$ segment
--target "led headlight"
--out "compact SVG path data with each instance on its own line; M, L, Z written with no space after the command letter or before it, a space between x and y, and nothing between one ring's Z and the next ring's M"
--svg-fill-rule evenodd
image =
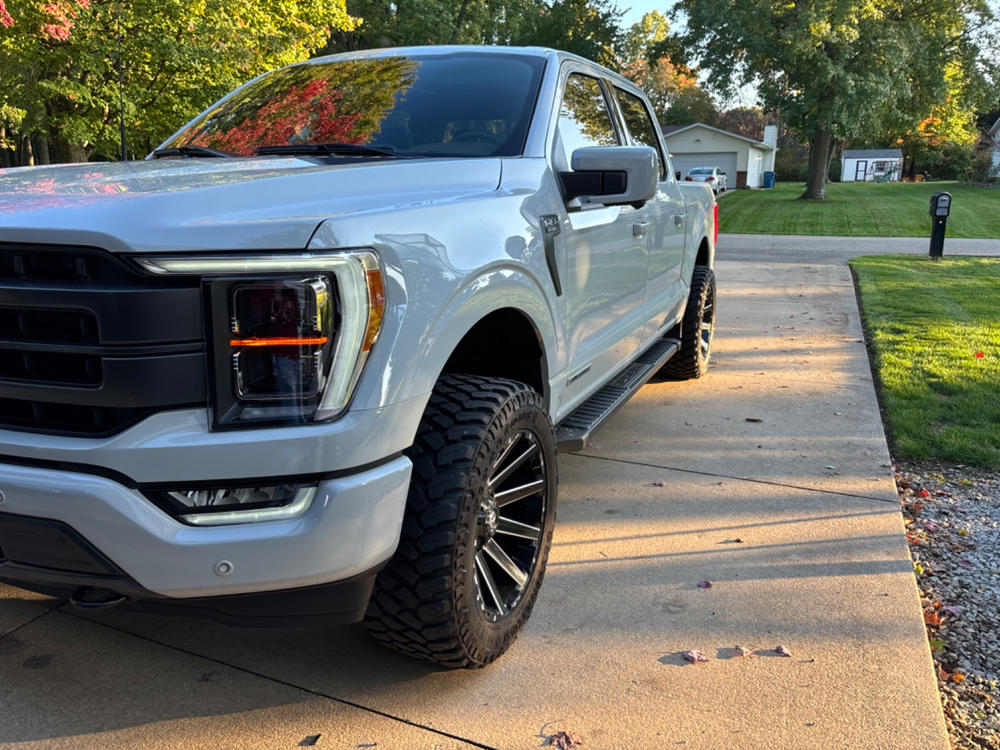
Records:
M250 523L291 519L300 516L308 510L317 491L317 485L280 484L268 486L157 491L147 493L171 514L192 525L209 526Z
M346 408L368 354L377 338L385 308L383 279L375 255L368 251L280 255L138 257L133 260L146 271L158 275L174 274L202 276L207 294L213 369L213 401L216 425L235 426L251 423L320 421L335 417Z

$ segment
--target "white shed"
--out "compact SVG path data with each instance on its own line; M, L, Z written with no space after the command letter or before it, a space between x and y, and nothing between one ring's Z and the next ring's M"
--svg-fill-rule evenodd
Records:
M762 142L734 133L700 123L684 126L661 126L669 149L674 170L684 175L693 167L718 167L727 173L729 187L762 187L764 171L773 171L776 148L775 143ZM764 135L773 137L777 129Z
M866 182L878 182L899 181L902 175L903 157L901 149L848 149L843 151L841 182L859 181Z

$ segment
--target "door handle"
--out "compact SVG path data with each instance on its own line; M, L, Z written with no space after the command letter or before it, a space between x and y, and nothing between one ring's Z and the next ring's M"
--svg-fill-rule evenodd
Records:
M644 221L640 221L632 223L632 231L633 237L637 238L641 238L645 236L650 222Z

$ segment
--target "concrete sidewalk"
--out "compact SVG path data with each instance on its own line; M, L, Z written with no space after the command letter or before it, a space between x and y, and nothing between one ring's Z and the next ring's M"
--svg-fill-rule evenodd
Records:
M713 370L699 382L649 384L605 427L584 454L562 456L559 519L549 568L534 615L513 650L489 669L446 673L374 647L360 627L321 630L236 630L202 622L154 618L117 610L85 618L12 588L0 591L0 747L294 747L318 733L320 748L538 748L558 729L574 732L589 748L948 748L948 743L845 253L804 239L720 237L718 338ZM712 661L690 666L679 654L689 648L704 651ZM864 252L886 251L884 240L868 240ZM756 650L750 657L733 656L736 644ZM793 656L774 655L779 643Z

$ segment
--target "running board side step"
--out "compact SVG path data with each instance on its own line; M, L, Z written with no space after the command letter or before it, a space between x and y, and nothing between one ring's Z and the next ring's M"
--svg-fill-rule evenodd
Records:
M559 450L565 452L581 451L585 448L594 432L622 406L679 350L681 342L677 339L665 337L657 341L611 381L558 424L556 428L556 438Z

